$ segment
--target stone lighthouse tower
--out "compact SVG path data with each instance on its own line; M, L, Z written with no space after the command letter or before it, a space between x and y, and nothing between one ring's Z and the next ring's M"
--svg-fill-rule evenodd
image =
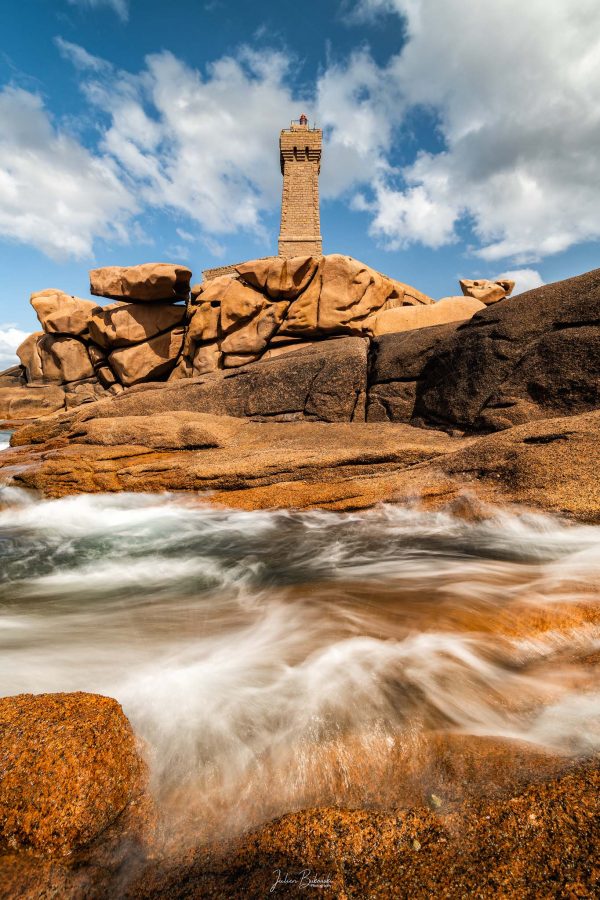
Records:
M306 116L302 114L298 120L291 122L289 129L282 130L280 136L280 160L283 179L281 222L279 241L279 256L290 257L301 255L322 255L322 239L320 231L319 192L318 178L320 170L320 165L322 142L322 133L320 129L310 127Z

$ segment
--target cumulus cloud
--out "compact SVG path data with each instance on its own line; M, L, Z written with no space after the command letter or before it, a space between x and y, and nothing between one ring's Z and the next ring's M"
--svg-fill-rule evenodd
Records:
M127 22L129 15L129 4L128 0L67 0L71 5L91 9L103 7L112 8L114 11L123 22Z
M91 255L94 239L98 237L115 238L124 243L128 241L127 222L138 209L135 200L120 178L114 161L108 155L94 155L72 137L53 124L39 96L19 88L8 87L0 92L0 233L3 237L34 245L55 259L67 256L82 257Z
M544 285L545 283L538 271L530 268L507 271L495 276L493 280L508 279L515 281L515 287L511 296L516 296L516 295Z
M362 13L395 10L406 20L407 42L379 76L403 97L398 110L425 108L436 113L446 149L437 153L421 153L403 171L404 185L391 187L375 186L373 233L394 248L417 240L434 247L452 240L460 220L471 222L475 240L474 252L489 262L511 257L522 264L566 249L577 242L600 237L600 157L596 151L600 138L600 6L592 0L494 0L478 4L468 0L361 0Z
M395 105L398 99L394 86L381 80L381 71L365 49L353 53L346 62L332 64L323 72L316 85L316 116L325 133L326 151L323 155L321 179L321 194L325 197L335 197L357 184L369 181L390 170L388 158L392 143L394 125L397 120Z
M255 53L245 48L234 57L223 57L210 65L205 77L167 51L147 56L145 70L137 76L118 71L100 78L92 68L83 88L89 101L111 121L102 139L102 151L113 158L127 176L135 182L137 195L144 203L176 211L199 223L207 235L219 235L244 230L266 239L261 215L278 204L281 189L276 135L292 110L301 106L285 83L289 60L276 51Z
M343 198L371 215L371 235L394 250L416 242L435 248L469 237L470 251L496 270L502 266L524 269L534 261L600 235L600 77L600 6L593 0L493 0L475 5L471 0L363 0L355 7L362 16L398 14L405 24L405 44L381 67L364 48L327 65L304 95L292 86L293 62L288 55L263 47L260 53L242 47L199 72L168 51L149 55L140 72L126 73L65 39L57 38L57 49L77 68L82 89L98 120L98 146L86 147L51 120L38 97L8 88L0 96L0 234L32 243L49 254L89 255L97 237L127 239L137 213L157 207L174 214L175 224L198 225L198 239L221 253L223 236L242 231L270 245L274 237L265 232L265 215L277 209L280 199L277 135L282 125L303 109L324 128L326 144L320 180L323 198ZM441 150L420 151L410 129L422 112L436 126ZM124 0L112 0L113 8L127 12Z
M10 367L19 363L16 353L17 348L28 335L28 332L23 331L12 324L0 324L0 371Z

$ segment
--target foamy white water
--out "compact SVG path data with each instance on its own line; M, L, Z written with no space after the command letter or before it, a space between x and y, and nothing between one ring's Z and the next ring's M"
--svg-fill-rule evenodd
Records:
M0 429L0 452L8 448L10 444L10 437L12 432L8 430L4 430Z
M349 746L369 748L373 757L422 730L517 738L567 753L583 753L600 747L600 689L589 662L600 650L600 618L594 615L600 581L600 528L566 523L547 516L501 511L484 521L468 522L450 515L389 506L358 514L318 512L244 512L211 508L192 498L144 495L85 496L42 502L14 489L3 489L0 513L0 693L88 690L115 696L148 746L157 790L192 790L207 804L252 804L266 792L280 792L282 810L305 802L349 769Z

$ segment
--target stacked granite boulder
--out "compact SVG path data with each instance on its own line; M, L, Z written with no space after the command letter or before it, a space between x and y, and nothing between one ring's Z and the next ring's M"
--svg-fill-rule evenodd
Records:
M54 288L32 294L31 301L43 330L28 336L16 351L22 366L5 373L0 389L1 415L8 419L28 418L79 405L109 394L115 394L134 384L164 378L176 364L182 346L191 271L181 266L159 263L132 267L110 267L90 271L90 290L93 295L118 301L107 306L72 296Z
M290 259L270 257L240 264L231 272L190 288L191 270L181 265L152 263L130 267L105 267L90 271L90 294L113 301L105 306L52 289L36 292L30 298L43 330L30 335L17 350L22 365L0 374L0 419L32 418L91 401L145 383L197 377L222 369L231 369L305 348L323 340L345 336L372 337L464 320L512 291L512 282L461 281L464 296L445 298L437 303L411 286L385 276L351 257L334 254L320 257L303 256Z
M186 305L189 295L191 271L185 267L166 264L147 264L129 268L115 267L97 269L90 272L90 288L92 294L118 301L93 312L88 323L91 340L90 351L98 378L106 388L116 385L127 387L146 381L165 380L176 364L182 349L187 313Z
M190 315L180 370L183 375L199 375L221 368L232 368L299 349L321 340L344 335L372 335L372 322L386 310L408 306L433 304L433 300L410 286L386 277L351 257L333 254L321 257L304 256L288 259L274 257L252 261L237 266L235 274L222 276L192 287Z

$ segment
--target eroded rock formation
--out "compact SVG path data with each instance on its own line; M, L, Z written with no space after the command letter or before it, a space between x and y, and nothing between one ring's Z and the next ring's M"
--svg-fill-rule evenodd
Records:
M95 290L121 291L122 300L104 307L52 290L36 293L31 298L44 330L28 337L18 349L21 367L3 374L0 384L0 416L11 421L34 418L134 390L161 389L161 409L192 409L222 415L332 421L393 421L465 431L491 431L549 416L568 415L596 408L599 398L600 272L596 271L506 300L513 282L461 281L465 295L434 301L409 286L390 279L351 258L335 254L322 257L268 258L240 264L235 271L192 287L186 305L178 301L189 290L190 270L163 264L93 271Z

